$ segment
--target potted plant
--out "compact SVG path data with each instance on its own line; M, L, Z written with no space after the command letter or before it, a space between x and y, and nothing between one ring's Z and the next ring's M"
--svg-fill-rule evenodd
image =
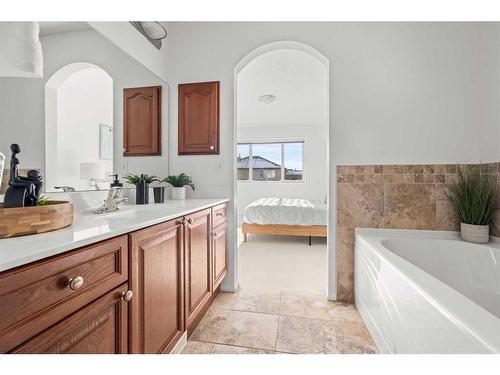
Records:
M463 171L461 167L457 167L457 180L452 183L449 190L446 194L461 222L461 238L465 241L475 243L487 243L489 240L489 226L492 222L495 208L494 202L495 196L495 178L491 176L481 176L478 168L467 168Z
M172 199L176 200L180 200L185 199L185 186L190 186L195 191L195 187L190 176L188 176L184 173L182 173L178 175L173 175L166 177L163 181L171 185L172 187Z
M161 186L159 185L165 181L157 178L156 177L154 181L158 183L158 186L154 186L153 188L154 202L157 203L164 203L165 199L165 186Z
M136 204L149 204L149 184L156 180L156 176L150 176L145 174L137 175L129 174L123 177L129 183L135 185L136 189Z

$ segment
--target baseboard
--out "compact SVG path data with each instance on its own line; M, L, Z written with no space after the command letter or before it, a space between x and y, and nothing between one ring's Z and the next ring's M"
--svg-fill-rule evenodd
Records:
M185 331L171 351L170 354L180 354L184 348L187 343L187 331Z
M227 283L222 282L220 286L220 291L223 292L232 293L236 293L240 287L239 284L233 284Z

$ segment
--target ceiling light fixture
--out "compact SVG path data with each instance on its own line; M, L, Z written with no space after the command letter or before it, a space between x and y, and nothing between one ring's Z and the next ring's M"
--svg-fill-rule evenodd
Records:
M152 21L130 21L130 23L154 45L159 50L162 46L162 40L166 38L167 34L167 30L165 28L160 22Z
M260 101L266 104L270 104L273 103L276 99L276 95L270 94L266 94L259 96L259 101Z

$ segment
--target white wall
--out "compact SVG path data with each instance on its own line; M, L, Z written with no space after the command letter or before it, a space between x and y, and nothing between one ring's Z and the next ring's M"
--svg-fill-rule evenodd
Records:
M498 145L500 116L500 25L496 23L330 23L288 22L272 23L175 22L167 24L168 34L165 50L158 52L140 41L140 34L133 34L124 23L109 23L99 30L170 84L169 109L170 161L172 172L183 171L192 175L198 186L196 194L233 195L234 112L234 67L247 53L267 43L280 40L291 40L305 43L322 52L330 61L329 107L330 145L330 168L334 171L336 164L377 163L451 163L469 161L498 161L500 152ZM221 80L221 154L217 156L177 156L177 83ZM330 186L330 220L335 223L335 185L332 179ZM224 284L228 290L234 284L236 270L234 264ZM334 297L335 274L329 273L330 296ZM334 257L329 257L330 269L334 269ZM28 92L26 98L28 103L35 93ZM234 248L229 259L234 262Z
M328 183L327 156L327 118L328 114L327 101L327 65L305 52L289 49L278 49L261 54L246 65L237 75L237 142L254 141L269 141L304 140L304 171L305 177L303 181L273 182L238 181L237 189L238 221L242 221L245 207L254 200L264 197L301 198L323 200L326 195ZM260 101L259 96L265 94L277 95L273 103L267 104Z
M168 175L168 155L169 151L168 132L168 86L149 70L94 30L48 35L41 38L44 57L44 78L0 78L0 151L9 156L9 145L15 142L21 145L22 151L20 158L23 167L40 168L44 174L45 156L45 148L44 131L45 127L44 100L44 86L48 79L61 67L77 62L89 62L102 68L113 77L114 115L114 159L117 172L123 174L127 171L134 173L145 173L163 176ZM130 87L151 86L161 85L163 102L162 137L162 155L151 157L136 157L122 158L122 138L123 88Z
M222 191L232 187L233 169L234 67L250 51L271 41L290 40L306 43L323 53L330 60L330 168L334 169L336 164L379 163L449 163L496 159L498 155L492 140L500 120L498 108L500 79L498 59L500 51L500 28L498 24L458 23L180 23L168 23L167 63L162 74L172 85L170 100L171 167L173 172L183 171L194 176L194 182ZM177 156L177 83L221 80L221 155L209 157ZM335 223L335 184L332 178L330 194L330 220ZM330 297L334 296L335 274L329 273ZM334 257L329 256L330 269L334 269ZM230 274L226 283L231 283L235 274ZM488 68L487 74L482 69L486 60ZM330 237L330 250L334 241Z
M103 69L87 68L74 73L63 82L57 89L57 136L59 140L56 150L57 158L57 165L49 166L56 169L57 177L56 181L47 181L47 189L54 186L67 185L80 189L89 189L89 180L80 180L80 172L79 165L83 162L99 162L103 164L108 176L113 170L113 160L101 160L99 152L100 123L113 127L113 80Z

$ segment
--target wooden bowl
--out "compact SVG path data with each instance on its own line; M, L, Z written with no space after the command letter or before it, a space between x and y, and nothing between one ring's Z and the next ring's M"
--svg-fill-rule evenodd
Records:
M73 203L65 201L50 201L48 205L29 207L3 208L3 204L0 202L0 238L4 238L29 235L47 232L63 228L71 225L73 221Z

